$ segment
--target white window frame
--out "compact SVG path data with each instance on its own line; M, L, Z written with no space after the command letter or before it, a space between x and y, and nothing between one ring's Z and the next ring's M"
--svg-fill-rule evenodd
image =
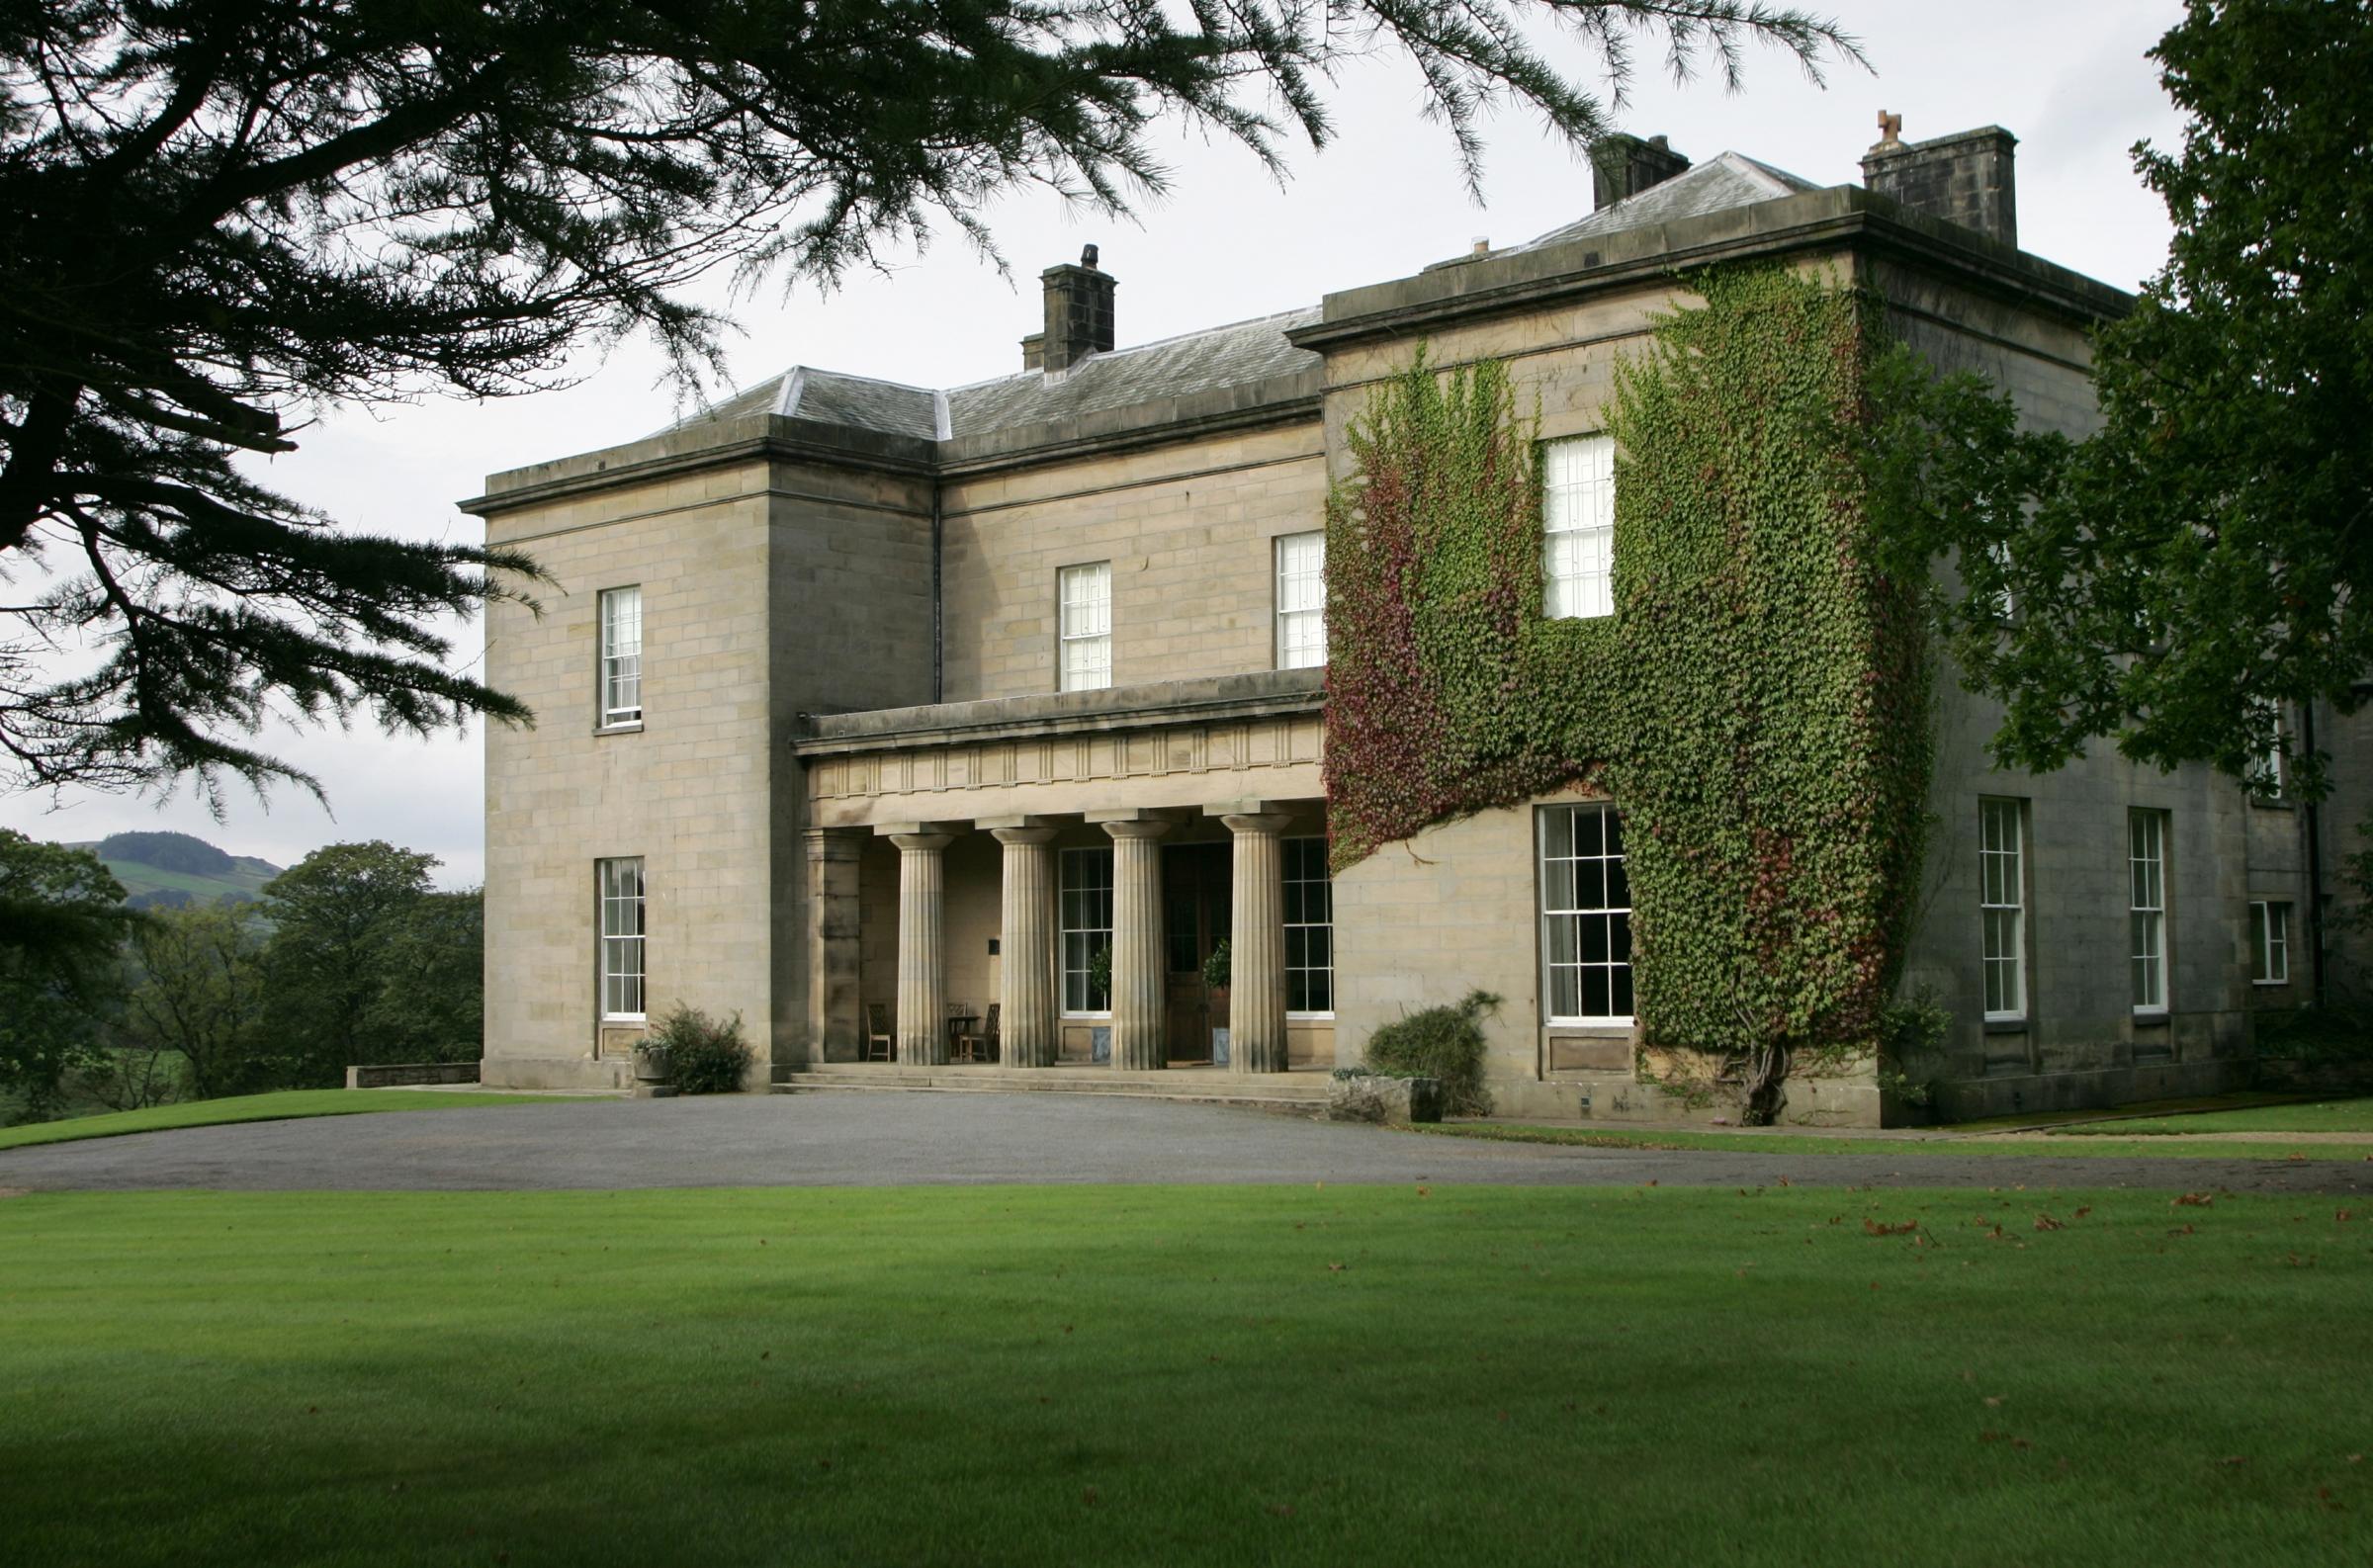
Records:
M1108 689L1112 684L1111 612L1111 572L1109 561L1064 566L1058 570L1058 689L1063 692Z
M1058 990L1061 1017L1101 1020L1111 1017L1108 994L1103 1008L1072 1006L1074 978L1078 979L1083 1001L1095 1001L1087 976L1100 935L1104 949L1111 947L1113 901L1113 850L1107 846L1077 846L1058 850ZM1093 918L1100 914L1101 924Z
M647 1016L647 931L648 892L642 856L605 858L596 861L596 921L597 1006L603 1022L643 1022ZM632 1008L613 1006L613 1002L632 1002Z
M597 680L598 727L606 729L641 725L644 712L642 687L643 606L639 583L604 589L598 594L597 611L599 647Z
M1323 530L1276 536L1274 546L1274 663L1280 669L1319 667L1327 664L1324 571L1326 536Z
M2166 811L2135 808L2129 812L2130 967L2132 1009L2136 1016L2157 1018L2169 1013L2168 957L2165 888L2165 848L2169 825Z
M2028 1016L2025 909L2025 802L2014 798L1979 797L1980 993L1985 1022L2023 1022Z
M2268 699L2252 699L2253 708L2271 713L2273 734L2271 743L2253 759L2250 773L2245 781L2252 799L2262 802L2280 802L2285 798L2287 782L2287 730L2280 704Z
M1557 1026L1630 1026L1634 1012L1557 1012L1557 972L1570 969L1575 973L1574 1000L1578 1009L1584 1001L1583 971L1606 969L1609 1006L1615 1005L1618 974L1636 1006L1630 935L1631 904L1625 870L1623 903L1614 903L1607 867L1624 867L1628 859L1621 843L1622 819L1611 804L1590 803L1542 807L1537 814L1536 850L1541 954L1541 1012L1546 1024ZM1586 932L1591 921L1604 921L1606 959L1587 959ZM1580 826L1585 817L1598 820L1600 851L1589 855L1580 854ZM1573 866L1571 905L1559 908L1556 896L1557 865ZM1586 902L1582 866L1598 867L1602 877L1597 903ZM1551 855L1552 823L1562 819L1569 824L1566 839L1569 854ZM1561 957L1560 920L1573 920L1572 960ZM1614 834L1614 852L1607 851L1609 829Z
M1335 979L1331 877L1325 836L1290 836L1281 842L1285 950L1285 977L1288 1000L1287 1019L1321 1021L1334 1019ZM1327 1007L1294 1009L1291 1005L1294 976L1324 974ZM1323 931L1326 957L1324 964L1307 962L1312 931ZM1306 961L1296 964L1298 932L1300 936L1300 954ZM1310 874L1314 853L1316 876Z
M2291 901L2257 900L2250 903L2253 961L2252 985L2262 987L2281 987L2290 984L2288 963L2289 933L2292 906Z
M1543 538L1543 611L1549 619L1606 617L1614 614L1613 579L1615 498L1614 441L1609 434L1594 433L1544 443L1540 449Z

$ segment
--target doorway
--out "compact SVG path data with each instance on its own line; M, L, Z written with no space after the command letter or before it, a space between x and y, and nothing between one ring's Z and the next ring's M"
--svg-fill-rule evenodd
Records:
M1203 980L1203 964L1230 930L1232 867L1231 845L1223 843L1165 845L1163 855L1167 1060L1175 1064L1200 1064L1212 1061L1212 1029L1228 1025L1225 991L1214 994Z

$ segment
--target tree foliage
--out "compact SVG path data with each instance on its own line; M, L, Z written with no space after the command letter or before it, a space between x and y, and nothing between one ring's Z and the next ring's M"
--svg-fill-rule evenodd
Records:
M116 958L126 933L139 918L122 906L125 891L95 855L0 828L0 1090L16 1093L29 1120L55 1113L70 1074L96 1062L98 1029L119 988Z
M270 980L268 1025L290 1057L291 1082L327 1081L349 1064L364 1062L374 1012L383 1013L394 964L417 965L418 932L413 923L426 897L435 857L377 840L329 845L312 853L263 888L273 931L263 959Z
M266 931L258 911L251 905L219 905L153 913L134 937L138 978L125 1006L121 1045L128 1050L149 1056L172 1054L182 1059L185 1086L194 1097L205 1098L281 1087L265 1034L266 987L263 959Z
M1198 1L1189 7L1008 0L567 1L46 0L0 13L0 574L18 585L0 654L0 740L20 783L129 786L188 773L210 793L223 778L311 780L251 741L267 716L368 717L418 732L475 715L525 721L521 703L447 667L449 618L533 588L533 564L515 552L354 533L269 489L244 460L292 450L300 423L323 405L440 392L486 397L552 385L574 349L648 331L686 378L717 363L721 321L682 293L715 267L828 278L950 223L986 246L985 204L1017 185L1036 183L1112 214L1168 183L1154 131L1170 115L1238 141L1274 170L1288 136L1327 139L1323 86L1335 67L1383 45L1405 52L1474 174L1484 115L1517 104L1572 139L1599 135L1644 42L1679 75L1710 64L1732 86L1747 43L1774 44L1812 70L1860 54L1832 24L1765 0ZM1551 61L1527 25L1559 29L1607 71L1606 101Z
M2107 737L2129 757L2165 766L2200 759L2246 777L2278 740L2278 704L2319 699L2349 712L2373 666L2373 214L2365 170L2373 149L2373 6L2362 0L2195 0L2153 50L2164 87L2187 120L2177 147L2136 149L2143 179L2164 199L2176 229L2169 257L2129 315L2098 333L2094 369L2103 424L2085 440L2022 429L2008 398L1969 376L1934 380L1905 353L1882 370L1897 414L1873 451L1907 554L1952 556L1960 587L1937 604L1964 681L2005 704L1993 750L2005 764L2049 771ZM2294 756L2296 782L2319 788L2320 758Z
M1439 376L1423 359L1377 390L1346 437L1356 472L1329 496L1327 790L1336 864L1343 867L1433 823L1564 790L1611 797L1626 818L1639 1022L1647 1051L1678 1075L1733 1085L1749 1117L1769 1118L1791 1066L1874 1054L1901 956L1919 865L1931 745L1924 637L1911 584L1883 570L1860 454L1874 418L1865 374L1877 341L1872 301L1781 270L1750 270L1691 278L1705 305L1663 317L1646 353L1623 365L1608 427L1618 442L1613 617L1544 619L1538 423L1520 415L1506 367L1489 361Z

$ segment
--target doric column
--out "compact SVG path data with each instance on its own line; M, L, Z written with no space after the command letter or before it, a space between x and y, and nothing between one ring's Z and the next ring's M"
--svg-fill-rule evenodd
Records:
M1167 1054L1160 838L1171 827L1162 821L1126 821L1101 824L1114 842L1111 985L1111 1066L1118 1071L1166 1068Z
M1059 1044L1055 985L1054 855L1049 846L1057 831L1052 828L1010 828L991 830L1003 848L1000 989L1002 1062L1015 1069L1053 1066L1059 1057Z
M948 1060L947 1017L944 975L944 847L953 840L947 833L916 832L890 835L901 853L900 872L897 1016L895 1026L900 1065L941 1065Z
M863 1026L860 970L859 876L862 835L854 829L818 828L804 830L808 879L807 1059L811 1064L861 1059Z
M1238 1073L1283 1072L1287 1067L1285 964L1280 835L1290 819L1282 814L1243 814L1222 817L1233 835L1230 946L1230 1063Z

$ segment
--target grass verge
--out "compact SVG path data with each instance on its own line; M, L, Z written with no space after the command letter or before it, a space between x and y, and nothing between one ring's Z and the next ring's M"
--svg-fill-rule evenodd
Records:
M2322 1200L2148 1193L1485 1188L1002 1188L504 1194L39 1194L0 1201L0 1512L20 1560L44 1563L945 1564L1559 1563L2359 1564L2373 1498L2373 1409L2335 1364L2333 1332L2373 1294L2373 1224Z
M2373 1133L2373 1098L2361 1098L2257 1106L2181 1115L2089 1123L2060 1129L2056 1136L2159 1136L2204 1133L2264 1133L2336 1132Z
M446 1109L502 1104L539 1103L570 1096L392 1089L305 1089L190 1101L124 1112L114 1112L0 1128L0 1150L20 1147L187 1127L346 1114Z
M1899 1156L1908 1161L1934 1156L2088 1157L2092 1158L2311 1159L2364 1161L2369 1153L2363 1146L2248 1141L2184 1141L2158 1137L2089 1137L2080 1142L2065 1141L2056 1133L2051 1140L1970 1136L1924 1139L1859 1138L1849 1135L1663 1130L1619 1131L1610 1129L1478 1123L1440 1123L1410 1129L1424 1134L1511 1142L1639 1150L1700 1150L1819 1156L1850 1155Z

